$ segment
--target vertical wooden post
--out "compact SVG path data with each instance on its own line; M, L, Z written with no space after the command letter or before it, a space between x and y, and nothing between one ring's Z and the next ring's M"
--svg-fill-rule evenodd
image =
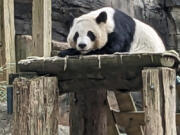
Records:
M106 90L98 90L94 91L87 91L76 93L71 97L70 116L70 135L108 135L107 128L107 97Z
M32 55L39 56L44 56L46 57L51 55L51 31L52 27L51 14L51 2L53 1L49 0L33 0L33 10L32 17L33 15L32 28L32 34L33 40L34 54Z
M142 71L143 83L143 99L144 103L145 119L145 135L176 135L176 84L175 86L176 78L176 74L175 70L168 68L147 68Z
M0 38L1 36L0 45L1 43L0 48L0 66L4 68L3 76L0 77L2 80L8 80L8 75L11 73L15 73L16 71L16 67L15 50L15 34L14 17L14 0L1 0L0 5Z
M19 78L15 79L14 84L14 89L13 93L14 93L13 97L14 103L13 107L14 117L13 135L57 135L58 133L58 117L59 113L58 96L59 96L58 92L58 82L56 77L40 77L33 79Z

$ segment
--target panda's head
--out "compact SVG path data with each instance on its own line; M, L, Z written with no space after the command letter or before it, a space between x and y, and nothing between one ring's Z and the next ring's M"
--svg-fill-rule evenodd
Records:
M85 54L93 50L100 49L105 45L108 39L108 33L106 28L107 14L104 10L103 12L98 13L97 15L92 14L86 14L74 19L73 24L70 30L67 40L71 47L76 49L82 53L83 54Z

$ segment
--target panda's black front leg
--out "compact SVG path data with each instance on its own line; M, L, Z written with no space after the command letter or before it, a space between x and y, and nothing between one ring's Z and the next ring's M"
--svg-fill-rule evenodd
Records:
M88 53L86 54L88 55L92 55L105 54L112 54L116 52L120 52L120 49L115 46L120 46L118 45L114 45L113 47L105 46L104 48L95 50Z
M85 55L92 55L105 54L109 54L108 50L107 50L104 48L100 49L99 49L91 51Z
M76 55L80 55L80 52L75 49L71 48L69 49L68 49L61 51L58 55L59 57L72 56Z

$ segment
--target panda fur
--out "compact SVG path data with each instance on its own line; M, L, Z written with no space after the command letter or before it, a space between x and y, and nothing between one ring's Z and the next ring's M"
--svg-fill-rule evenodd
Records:
M160 53L165 51L165 47L161 39L153 28L146 24L134 18L132 18L121 11L110 7L106 7L91 12L74 19L72 26L70 29L67 40L72 48L59 52L59 56L63 57L67 55L75 55L84 54L88 55L93 54L112 54L116 52L124 52L143 53L147 53L151 52L156 53Z

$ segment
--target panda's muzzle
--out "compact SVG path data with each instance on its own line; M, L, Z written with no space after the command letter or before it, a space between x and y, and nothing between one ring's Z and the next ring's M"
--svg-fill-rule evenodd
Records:
M78 45L80 49L84 49L87 45L83 43L82 43Z

